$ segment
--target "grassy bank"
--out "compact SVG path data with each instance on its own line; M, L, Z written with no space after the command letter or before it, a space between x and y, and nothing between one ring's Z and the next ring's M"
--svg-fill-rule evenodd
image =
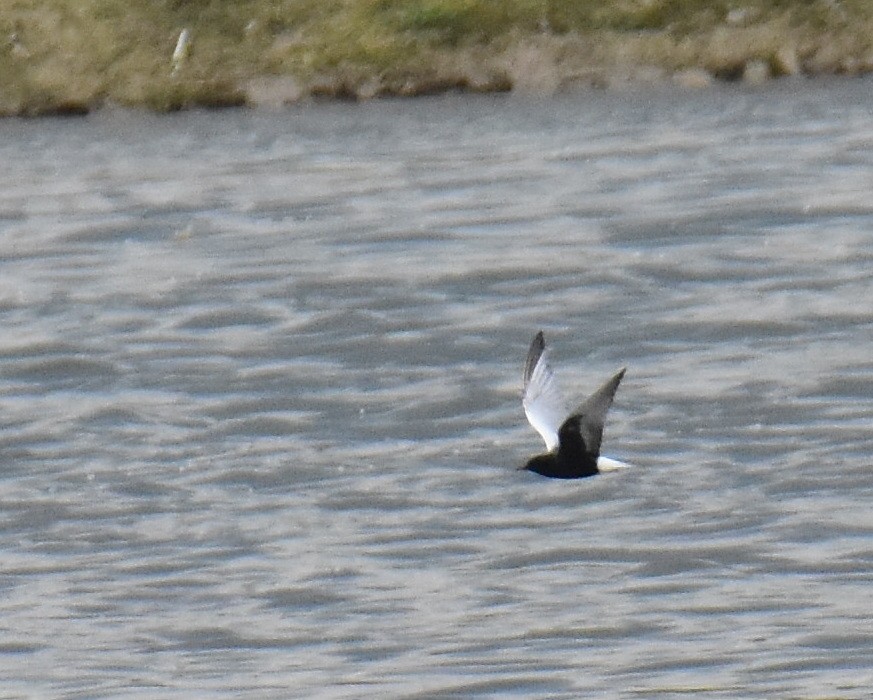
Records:
M861 73L873 70L873 4L867 0L463 0L73 0L5 0L0 6L0 114L79 113L110 103L169 111L198 105L279 104L313 96L366 98L385 94L414 95L450 89L552 92L573 83L607 85L638 80L674 80L694 86L721 79L761 80L791 74ZM173 56L181 30L187 29L190 41Z

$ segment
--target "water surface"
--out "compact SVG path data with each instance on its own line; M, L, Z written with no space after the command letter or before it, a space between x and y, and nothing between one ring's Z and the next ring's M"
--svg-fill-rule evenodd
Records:
M873 439L873 126L869 80L702 91L586 92L545 101L466 96L302 106L288 111L192 113L161 117L109 111L80 120L0 121L0 492L2 540L0 671L4 697L142 698L435 697L864 697L873 683L870 586L873 575L871 443ZM579 481L552 481L514 469L543 446L521 413L520 377L527 344L543 328L566 394L581 399L620 366L629 366L608 421L603 451L636 464L631 471Z

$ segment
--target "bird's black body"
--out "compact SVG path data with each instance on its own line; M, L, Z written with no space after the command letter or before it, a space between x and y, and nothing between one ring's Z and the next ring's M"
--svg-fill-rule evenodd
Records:
M523 468L547 477L563 479L573 479L593 476L599 473L597 466L598 454L591 454L586 447L585 442L580 433L580 416L571 416L562 425L559 430L559 437L560 443L557 451L539 455L530 459Z
M523 468L547 477L565 479L575 479L593 476L599 473L598 463L605 419L626 369L621 369L572 412L565 409L549 366L543 333L539 332L532 341L525 364L523 402L528 419L536 430L543 436L550 451L530 459Z

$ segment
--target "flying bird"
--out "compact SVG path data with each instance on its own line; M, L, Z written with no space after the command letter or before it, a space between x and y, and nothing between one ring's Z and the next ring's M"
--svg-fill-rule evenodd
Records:
M620 370L572 412L567 409L548 361L549 352L541 330L533 339L524 365L524 383L523 406L529 422L544 439L548 452L530 459L522 468L548 477L566 479L589 477L604 471L629 466L621 462L599 455L605 418L626 368Z

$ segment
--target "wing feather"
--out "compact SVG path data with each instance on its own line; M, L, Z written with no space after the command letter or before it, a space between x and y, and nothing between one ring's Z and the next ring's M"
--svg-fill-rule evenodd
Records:
M606 415L612 403L619 384L626 372L626 368L622 368L606 382L572 413L572 417L579 419L580 433L590 454L596 457L599 453Z
M546 347L542 331L533 338L525 363L523 405L528 421L543 438L549 451L557 449L559 443L558 430L568 413L566 406L549 363L549 349Z

